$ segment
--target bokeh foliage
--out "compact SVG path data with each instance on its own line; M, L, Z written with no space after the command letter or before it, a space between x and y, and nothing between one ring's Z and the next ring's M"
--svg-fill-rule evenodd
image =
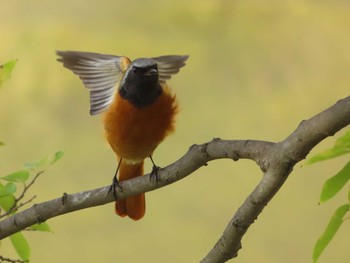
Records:
M302 119L308 118L349 94L350 42L349 2L340 0L332 1L278 0L258 1L201 0L187 1L128 1L44 1L35 0L3 2L0 11L2 39L0 43L0 62L18 58L15 77L8 82L0 97L0 139L11 147L0 147L1 174L7 174L28 160L29 155L34 161L49 152L64 148L66 157L50 169L50 175L43 177L33 190L39 192L37 202L57 197L64 192L71 193L109 184L116 167L115 157L104 140L100 118L88 115L88 95L79 80L55 61L55 51L68 49L126 55L131 58L169 54L189 54L190 58L185 68L168 83L176 93L181 106L176 132L159 147L154 156L158 165L163 166L180 157L191 144L204 142L216 137L235 139L260 139L278 141L287 136ZM77 257L83 262L197 262L214 244L234 212L261 177L258 167L247 161L234 162L222 160L210 164L182 182L148 194L145 219L137 223L114 216L112 205L82 211L51 220L55 235L30 235L33 262L73 262ZM243 239L243 248L239 254L239 262L311 262L311 251L334 207L344 197L337 197L321 206L317 206L319 191L330 172L343 166L343 159L295 170L289 180ZM318 262L348 262L347 246L349 239L345 229L336 236ZM331 145L327 140L314 151L319 151ZM0 249L10 252L12 248L4 246Z

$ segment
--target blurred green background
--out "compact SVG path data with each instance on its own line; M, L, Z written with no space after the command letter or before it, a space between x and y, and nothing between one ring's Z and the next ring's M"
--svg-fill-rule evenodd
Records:
M189 54L190 58L185 68L169 82L177 96L181 106L176 132L160 145L154 155L158 165L164 166L176 160L185 153L190 145L208 141L215 137L227 139L258 139L274 141L282 140L295 129L300 121L314 115L349 94L350 44L350 1L311 1L297 0L283 1L177 0L133 1L129 0L107 1L43 1L39 0L25 1L2 1L0 12L0 62L19 59L11 78L0 92L0 139L7 144L0 149L0 173L4 174L20 169L23 163L38 160L47 154L63 148L66 155L43 175L30 192L37 195L36 203L58 197L64 192L73 193L110 184L116 165L114 154L104 140L100 116L90 117L88 113L89 103L88 94L80 80L56 61L55 50L76 50L125 55L132 58L170 54ZM32 248L32 262L198 262L213 246L235 211L261 178L261 172L252 161L219 160L211 163L180 182L147 194L147 210L145 218L138 222L115 216L112 204L68 214L48 221L55 234L25 232ZM270 203L244 238L237 262L311 262L312 248L326 225L335 208L345 200L345 193L319 207L318 200L321 187L326 178L340 169L348 157L304 167L298 164L285 185ZM348 262L349 225L345 224L322 256L320 262ZM12 247L4 240L0 254L15 257ZM314 149L313 154L331 145L335 139L329 139ZM145 171L151 171L149 162Z

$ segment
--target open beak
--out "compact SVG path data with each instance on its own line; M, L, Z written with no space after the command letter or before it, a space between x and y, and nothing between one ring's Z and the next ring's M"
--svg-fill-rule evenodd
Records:
M158 74L158 70L154 68L152 68L150 69L143 74L146 76L154 76Z

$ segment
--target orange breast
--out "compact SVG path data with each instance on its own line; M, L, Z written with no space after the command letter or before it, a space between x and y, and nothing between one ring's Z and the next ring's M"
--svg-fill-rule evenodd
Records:
M152 105L142 108L137 108L118 94L116 96L105 115L104 120L106 135L108 141L115 153L124 160L136 163L151 155L159 144L168 134L174 130L174 118L178 109L175 96L169 93L166 86L162 93Z

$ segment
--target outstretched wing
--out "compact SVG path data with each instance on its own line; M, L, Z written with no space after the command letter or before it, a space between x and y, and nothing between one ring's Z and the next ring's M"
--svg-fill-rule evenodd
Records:
M186 55L182 56L178 55L168 55L166 56L155 57L151 59L153 59L157 62L159 78L160 82L165 82L170 79L172 75L176 74L180 69L182 67L185 65L185 61L190 57Z
M78 75L83 82L85 86L90 92L90 114L93 115L100 113L109 106L113 99L117 84L121 79L130 61L127 57L101 54L88 52L66 51L57 51L56 54L61 57L56 60L63 63L64 67L68 68Z

